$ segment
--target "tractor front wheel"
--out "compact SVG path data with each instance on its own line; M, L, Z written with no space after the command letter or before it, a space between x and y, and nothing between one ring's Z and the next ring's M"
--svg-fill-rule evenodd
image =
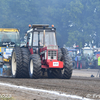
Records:
M41 77L41 63L40 56L38 54L34 54L30 56L29 65L29 74L30 78L35 78L36 79Z

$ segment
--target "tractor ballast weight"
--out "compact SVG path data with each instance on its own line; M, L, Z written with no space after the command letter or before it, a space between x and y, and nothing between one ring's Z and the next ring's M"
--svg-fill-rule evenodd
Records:
M48 77L57 78L63 78L70 79L72 74L72 63L70 58L68 54L68 51L64 48L58 48L56 38L56 28L52 27L49 27L49 25L43 24L44 25L41 24L37 25L32 25L32 27L29 31L28 29L26 36L27 36L27 42L26 47L19 48L15 48L12 54L12 76L15 77L26 77L35 78L39 78L44 75L45 72L47 72ZM20 54L20 56L18 52L22 53ZM17 65L20 64L22 65ZM16 67L13 66L15 65Z

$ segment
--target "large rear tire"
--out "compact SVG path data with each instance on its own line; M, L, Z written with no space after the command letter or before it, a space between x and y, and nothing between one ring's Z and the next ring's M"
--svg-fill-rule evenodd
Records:
M41 63L40 56L38 54L34 54L30 56L29 65L29 74L30 78L35 78L36 79L41 77Z
M20 70L22 66L22 56L21 49L18 47L14 48L14 49L12 53L11 63L11 67L12 77L16 78L20 78L21 76L21 70Z
M21 70L22 74L22 77L25 78L29 78L29 70L28 72L29 60L30 53L28 49L29 48L21 48L22 56L22 66L23 66Z
M61 70L62 74L62 78L66 79L70 79L72 75L72 61L68 54L68 53L67 49L63 48L61 48L63 56L62 57L61 61L63 61L64 65L64 67L62 71Z
M14 49L12 53L11 66L12 77L17 78L28 78L29 76L28 66L29 62L29 52L27 48L23 48L18 47L14 48Z

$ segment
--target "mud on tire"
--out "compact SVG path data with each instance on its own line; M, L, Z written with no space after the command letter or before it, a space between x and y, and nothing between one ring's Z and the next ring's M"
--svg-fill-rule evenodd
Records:
M41 77L41 63L40 56L38 54L34 54L30 56L29 65L29 74L30 78L35 78L36 79Z
M64 67L62 71L61 70L62 74L62 78L66 79L70 79L72 75L72 61L68 54L68 53L67 49L63 48L61 48L62 53L63 55L61 59L61 61L65 62L64 63Z

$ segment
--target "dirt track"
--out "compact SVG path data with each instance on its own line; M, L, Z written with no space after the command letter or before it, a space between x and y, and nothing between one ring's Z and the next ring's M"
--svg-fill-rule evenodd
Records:
M77 77L76 72L78 72L78 70L74 71L73 77L69 80L65 79L49 79L45 78L39 79L20 79L6 78L2 78L1 77L0 82L9 83L13 84L18 85L36 88L50 90L52 90L66 93L67 94L76 95L84 97L88 96L90 98L96 99L100 100L100 78L95 78L87 77ZM34 99L39 100L41 99L46 100L57 100L59 99L52 97L54 98L49 99L47 98L43 99L41 96L41 98L36 96L37 95L32 96L34 97L32 98L29 97L26 92L17 92L20 90L12 90L14 89L8 90L11 88L6 87L6 90L5 87L1 86L0 85L0 90L3 90L1 91L0 92L0 94L6 92L7 94L9 90L9 93L14 95L14 97L18 99L18 97L20 97L22 98L18 100L28 100L29 98L32 100L36 100ZM88 73L89 72L83 70L83 74L84 76L86 72L88 75ZM97 70L96 72L95 70L93 74L95 74L94 77L96 74ZM81 76L82 72L80 70L80 76ZM93 73L90 73L89 75L90 76ZM63 100L67 100L68 99L64 99L63 97ZM16 95L14 93L15 91ZM71 100L69 98L68 100ZM28 99L26 98L28 97ZM60 98L59 100L61 100ZM73 100L75 100L74 98Z

